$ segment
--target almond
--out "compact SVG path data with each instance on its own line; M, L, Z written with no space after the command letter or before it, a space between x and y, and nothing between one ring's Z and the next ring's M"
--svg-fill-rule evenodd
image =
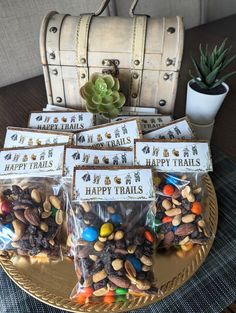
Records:
M15 213L14 214L17 219L26 224L28 224L28 222L24 216L24 210L17 210L13 212Z
M114 275L109 275L108 277L110 281L116 285L117 286L121 288L129 288L130 284L130 282L127 278L123 277L121 277Z
M175 231L175 235L180 236L186 236L192 233L196 230L196 227L192 224L181 224L180 227L179 225Z
M174 239L174 233L171 231L167 232L165 235L164 233L163 245L165 248L169 248L171 245Z
M127 260L126 259L124 266L126 271L129 276L136 277L136 271L132 264Z
M35 226L39 226L40 222L40 219L39 214L37 209L31 209L27 208L29 209L25 209L24 214L25 219L31 224Z

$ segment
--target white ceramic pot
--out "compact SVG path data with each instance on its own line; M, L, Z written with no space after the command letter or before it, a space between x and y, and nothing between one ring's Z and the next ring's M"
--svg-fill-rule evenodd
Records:
M226 88L226 92L222 94L218 95L210 95L201 93L192 89L190 85L193 81L194 80L190 80L188 83L187 91L186 110L186 114L193 123L200 124L209 124L213 122L217 113L221 106L229 90L229 86L225 83L221 84Z
M202 140L206 140L210 141L211 139L212 134L214 126L214 122L216 121L214 121L209 124L204 124L206 125L200 124L198 124L191 122L191 124L197 138L197 139Z

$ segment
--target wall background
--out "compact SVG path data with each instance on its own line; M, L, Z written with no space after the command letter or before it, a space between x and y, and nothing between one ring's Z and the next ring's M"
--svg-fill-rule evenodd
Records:
M74 15L78 15L81 13L94 12L99 6L102 0L0 0L0 86L6 85L35 76L40 75L42 72L40 61L38 40L39 36L40 25L44 15L50 11L54 10L63 13L68 13ZM158 16L179 15L184 17L185 28L190 28L206 22L221 18L236 13L236 0L141 0L137 6L136 13L145 13L151 16ZM127 16L131 0L111 0L110 9L104 12L105 15L112 14Z

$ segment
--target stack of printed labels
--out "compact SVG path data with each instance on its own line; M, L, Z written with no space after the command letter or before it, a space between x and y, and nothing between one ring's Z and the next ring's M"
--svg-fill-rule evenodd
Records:
M154 108L141 108L125 107L118 117L108 122L100 116L96 116L86 111L64 108L48 104L41 112L31 112L28 121L28 128L8 127L6 133L4 148L1 152L0 159L6 161L7 154L9 163L7 167L1 168L0 175L26 172L27 152L21 148L36 149L31 155L31 161L29 171L48 171L48 167L54 168L59 167L58 157L52 157L53 151L52 147L63 146L63 152L59 159L63 161L63 176L72 177L74 166L125 166L138 165L151 166L159 171L166 172L205 171L211 170L210 154L208 142L199 141L196 139L189 120L185 117L174 121L171 116L158 114ZM14 158L9 158L9 151L13 148L19 150L19 154L14 154ZM53 160L49 162L50 153ZM24 159L20 161L20 154ZM35 154L39 154L37 160Z

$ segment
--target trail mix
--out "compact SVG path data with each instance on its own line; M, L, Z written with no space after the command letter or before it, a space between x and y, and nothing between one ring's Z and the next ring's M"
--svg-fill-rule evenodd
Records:
M160 242L159 247L169 248L172 246L180 246L185 251L191 250L194 244L204 244L207 242L209 235L207 228L206 222L203 215L202 187L196 185L190 181L187 181L186 174L180 178L169 175L165 175L162 179L158 178L158 196L156 205L155 220L153 227L159 236Z
M16 248L19 255L28 255L33 256L43 252L49 255L56 255L60 249L56 238L63 220L63 204L61 198L56 196L52 193L43 191L43 188L35 188L27 187L23 189L18 185L12 185L11 187L2 191L0 195L0 225L4 228L12 232L11 248Z
M125 300L128 294L139 295L151 294L156 292L152 267L153 263L152 258L155 235L149 228L145 227L145 219L148 208L147 203L127 202L122 206L119 202L117 204L104 202L91 204L84 202L76 206L76 218L78 222L80 235L77 243L75 261L76 272L79 280L76 292L74 292L71 297L80 303L85 303L91 301L92 297L101 297L105 303L110 303Z

